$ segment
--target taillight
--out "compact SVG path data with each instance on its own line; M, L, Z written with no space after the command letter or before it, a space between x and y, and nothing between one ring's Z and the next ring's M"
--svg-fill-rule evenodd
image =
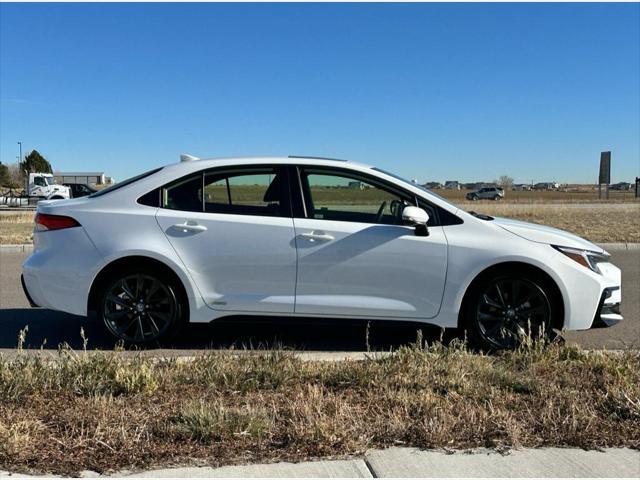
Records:
M40 231L57 230L80 226L80 224L73 218L65 216L53 215L38 213L35 217L35 230Z

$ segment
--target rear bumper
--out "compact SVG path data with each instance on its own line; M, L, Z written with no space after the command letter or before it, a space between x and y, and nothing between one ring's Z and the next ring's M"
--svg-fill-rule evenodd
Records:
M24 276L25 275L21 275L21 282L23 290L24 293L31 307L39 307L39 305L34 302L25 283Z
M87 236L82 227L50 231L34 232L34 251L25 261L22 266L22 278L25 294L32 304L42 307L78 315L86 315L88 294L93 277L104 261Z
M605 288L601 296L600 301L591 328L604 328L612 326L623 320L623 318L620 312L620 301L616 301L618 298L613 298L620 289L619 287L608 287L610 288Z

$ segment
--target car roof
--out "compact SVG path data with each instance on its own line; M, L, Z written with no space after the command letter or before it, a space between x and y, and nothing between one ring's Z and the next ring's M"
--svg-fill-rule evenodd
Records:
M227 165L276 164L303 164L326 165L336 166L340 164L346 164L353 166L368 168L372 168L372 166L367 164L340 159L324 157L306 156L291 155L289 156L261 156L204 158L196 160L168 165L170 166L174 165L193 164L198 165L198 168L203 168Z

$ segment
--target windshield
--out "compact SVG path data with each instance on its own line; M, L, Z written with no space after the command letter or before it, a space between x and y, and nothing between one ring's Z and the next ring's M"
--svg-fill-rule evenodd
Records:
M160 167L146 172L130 178L106 188L95 192L88 196L90 198L101 196L128 185L154 174L161 170L164 167Z
M50 186L54 184L54 178L52 177L46 176L42 178L44 178L47 184L48 185Z
M447 199L421 185L412 182L397 175L382 169L375 167L371 169L383 173L403 182L420 189L436 197L457 210L459 207L454 204Z

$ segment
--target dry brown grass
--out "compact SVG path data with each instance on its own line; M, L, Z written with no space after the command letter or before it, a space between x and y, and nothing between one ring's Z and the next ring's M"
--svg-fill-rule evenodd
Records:
M22 244L31 243L33 240L33 220L34 214L30 212L29 213L3 214L0 215L0 245L5 244Z
M612 353L583 351L578 348L554 345L546 349L534 344L516 352L493 356L470 353L462 345L421 347L417 344L388 357L361 361L329 362L304 362L282 351L237 355L206 355L188 363L139 357L126 359L116 352L87 354L62 351L54 362L24 353L10 360L0 357L0 470L76 473L84 468L104 472L122 469L199 463L218 465L255 461L300 460L312 457L359 454L368 448L401 445L434 448L573 446L588 448L623 446L640 448L640 356L639 352Z
M640 242L640 203L614 204L570 205L516 204L489 202L478 202L474 203L461 204L460 207L467 210L472 210L492 216L506 217L524 221L542 224L566 230L595 242Z

